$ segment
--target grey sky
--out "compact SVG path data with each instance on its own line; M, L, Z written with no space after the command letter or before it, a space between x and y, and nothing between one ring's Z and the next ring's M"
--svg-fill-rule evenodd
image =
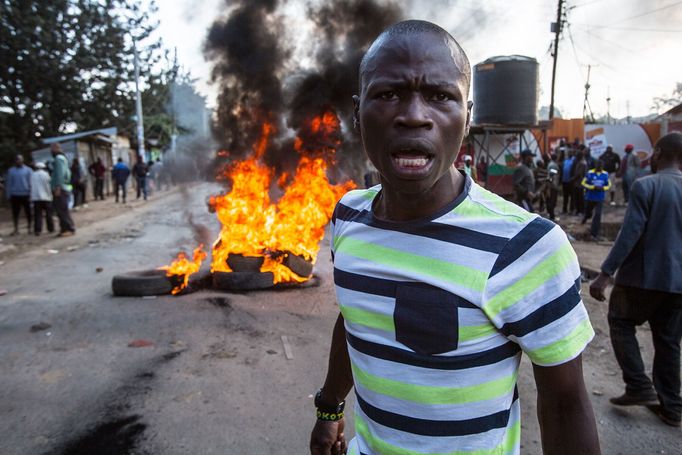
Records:
M588 64L592 64L590 100L595 115L605 114L607 93L611 98L611 115L617 117L645 115L651 113L652 98L671 93L677 81L682 82L682 1L668 0L567 0L569 29L565 29L559 52L556 104L565 117L581 117ZM449 30L459 41L469 56L472 65L495 55L519 54L534 57L540 62L541 105L549 105L552 61L548 49L553 36L550 32L550 23L556 19L556 0L456 0L415 0L410 3L409 15L414 18L431 20ZM171 49L177 47L179 60L199 80L198 87L213 106L216 90L210 84L210 65L204 61L201 50L207 29L215 18L226 12L225 0L157 0L159 8L160 34L166 46ZM282 37L300 45L299 61L303 67L310 63L305 57L305 43L312 40L302 12L303 1L289 0L285 10L292 28L291 36Z

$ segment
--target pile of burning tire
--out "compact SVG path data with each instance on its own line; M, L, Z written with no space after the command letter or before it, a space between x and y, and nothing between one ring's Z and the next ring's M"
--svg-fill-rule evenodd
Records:
M260 271L264 261L264 256L245 256L237 254L230 254L226 260L231 272L214 271L209 274L198 274L197 278L191 279L188 290L210 287L216 290L229 291L248 291L290 287L292 283L281 283L275 284L274 273ZM157 269L134 271L114 276L112 280L112 291L115 296L146 296L170 294L182 281L182 277L177 275L167 276L166 271ZM299 256L286 252L282 252L282 263L298 276L309 279L306 282L316 282L313 272L313 263Z

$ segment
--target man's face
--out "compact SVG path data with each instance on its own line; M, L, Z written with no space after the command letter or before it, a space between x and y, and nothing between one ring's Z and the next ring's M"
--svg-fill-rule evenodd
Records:
M532 167L533 163L533 159L534 159L533 155L528 154L524 154L526 155L523 155L522 160L525 165L529 167Z
M23 158L21 155L17 155L15 159L15 164L17 167L21 167L23 164L24 163Z
M54 157L55 156L61 151L61 149L57 144L53 144L51 147L51 153Z
M595 170L599 172L603 170L603 162L601 160L597 160L597 162L595 164Z
M469 129L470 107L467 103L468 83L453 57L453 51L437 34L422 33L414 35L404 35L388 39L371 58L362 77L360 97L354 97L356 119L359 123L363 144L370 159L380 173L383 186L388 191L412 194L420 194L431 190L450 191L445 183L450 173L455 171L453 165L462 141Z

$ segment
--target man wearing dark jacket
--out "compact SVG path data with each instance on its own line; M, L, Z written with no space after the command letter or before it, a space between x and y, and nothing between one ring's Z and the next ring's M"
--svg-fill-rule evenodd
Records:
M534 213L533 203L532 202L535 196L535 178L531 166L533 161L534 153L528 149L526 149L521 152L521 163L516 169L513 175L513 183L516 196L516 200L517 204L529 212Z
M617 173L620 168L621 161L619 156L613 150L613 148L610 144L606 149L604 153L599 157L603 163L604 170L608 173L611 178L610 181L610 187L609 191L610 195L610 201L611 205L615 205L616 182L615 177Z
M119 189L122 194L122 201L125 205L126 199L126 192L127 194L126 186L127 180L130 174L130 170L127 165L123 161L119 156L117 163L112 170L112 179L114 183L115 195L115 202L118 203L119 201Z
M574 192L573 197L575 201L576 215L583 215L585 208L584 190L582 185L582 181L588 170L586 158L583 150L579 150L576 155L572 170L572 176L571 180Z
M94 193L94 198L95 200L99 199L104 200L104 195L103 191L104 183L104 179L106 170L104 166L100 157L98 157L95 163L91 164L88 169L90 174L95 178Z
M136 181L137 189L137 198L138 200L143 193L144 200L147 200L147 176L149 171L147 165L142 157L138 156L136 164L133 167L132 171Z
M615 274L615 285L610 296L608 318L611 340L616 358L622 370L626 389L625 394L611 399L612 403L620 406L635 405L649 405L666 424L680 428L682 420L682 399L680 395L680 344L682 337L682 256L680 249L682 242L682 177L682 133L672 133L663 137L655 144L651 167L657 169L655 174L636 180L633 184L623 225L598 277L590 287L590 294L598 300L605 300L604 291ZM646 374L635 335L636 326L649 322L655 350L652 380Z

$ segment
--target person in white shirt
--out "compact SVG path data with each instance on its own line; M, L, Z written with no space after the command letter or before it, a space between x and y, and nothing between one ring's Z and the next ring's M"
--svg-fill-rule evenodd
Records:
M50 182L51 177L46 170L46 166L42 161L35 164L36 169L31 176L31 192L30 197L34 210L34 232L36 236L40 236L42 229L42 215L45 214L48 232L54 232L54 227L52 205L53 197Z

